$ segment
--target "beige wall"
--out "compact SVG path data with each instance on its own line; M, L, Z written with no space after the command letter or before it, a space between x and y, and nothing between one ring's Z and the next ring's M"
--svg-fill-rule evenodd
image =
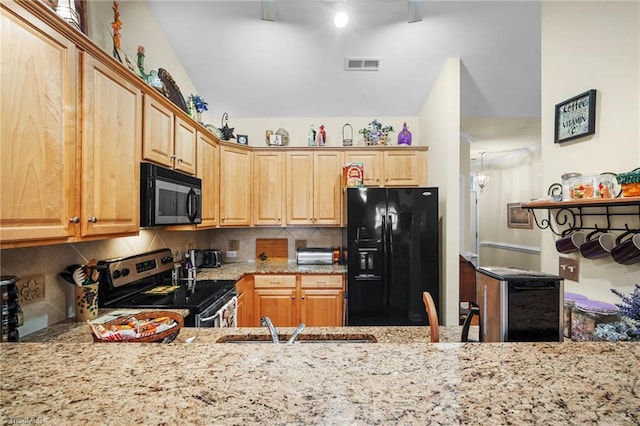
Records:
M632 170L640 165L640 45L640 3L636 2L542 2L542 165L545 188L560 180L560 175L567 171L588 172L623 172ZM583 293L590 298L606 301L619 301L610 291L610 287L629 293L640 278L640 264L626 266L617 264L608 258L592 260L573 255L580 263L580 282L565 281L565 291ZM562 144L553 144L554 120L554 105L590 89L597 89L596 134ZM558 256L555 250L553 235L548 230L542 234L542 271L558 273Z
M449 58L444 63L441 72L433 86L419 115L419 127L421 137L429 147L429 157L428 178L429 186L439 187L439 201L441 252L441 304L440 309L444 311L442 315L445 325L454 325L458 323L459 279L459 232L460 214L459 210L460 200L459 187L460 165L460 58Z
M139 45L144 46L145 50L144 72L163 68L167 70L178 86L185 100L192 94L198 93L192 81L177 55L164 35L148 6L147 1L135 0L121 0L119 3L120 19L122 23L121 36L121 49L135 64L137 59L137 50ZM105 51L112 55L113 48L111 23L113 19L112 1L101 0L87 2L87 15L90 38ZM208 120L207 111L203 115L203 119Z

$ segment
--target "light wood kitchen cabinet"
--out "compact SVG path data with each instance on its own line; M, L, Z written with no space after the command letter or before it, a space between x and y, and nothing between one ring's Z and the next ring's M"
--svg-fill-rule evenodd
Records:
M255 275L254 308L254 319L256 326L262 317L268 316L276 327L296 327L299 323L304 322L306 326L343 326L344 284L344 277L340 274L315 275L295 274L289 275Z
M384 179L383 174L383 156L382 152L376 150L366 149L367 150L349 151L344 153L344 163L351 163L360 162L363 164L364 172L364 186L370 186L372 187L383 186Z
M345 162L362 162L364 167L364 186L377 187L412 186L424 186L427 184L426 173L426 151L422 149L408 148L388 148L380 150L371 150L373 149L345 151Z
M78 226L73 222L81 213L76 201L77 151L79 144L77 126L78 106L78 53L74 44L55 30L45 25L41 21L12 2L1 2L0 19L2 77L1 82L1 135L0 230L0 238L3 248L12 246L18 242L38 240L64 240L73 236Z
M196 225L198 229L215 227L218 225L219 211L219 169L220 165L219 158L219 146L215 139L205 133L198 131L197 136L196 175L202 180L202 222Z
M286 225L341 225L341 193L342 151L323 151L291 151L286 153L285 162L286 204Z
M196 174L196 130L194 126L176 115L172 110L149 94L144 94L144 118L142 159L150 161L192 175Z
M220 145L220 226L250 226L252 215L252 155L251 150L245 147L241 147L225 145Z
M290 327L299 317L299 305L297 301L296 275L254 275L254 320L255 324L259 325L260 319L266 316L270 318L275 327Z
M253 154L253 225L272 225L281 226L283 223L283 209L284 203L283 199L284 183L284 154L280 152L256 151Z
M344 306L343 275L300 275L301 307L301 320L306 326L315 327L334 327L343 325Z
M254 293L253 276L247 275L236 282L236 290L238 294L237 319L238 327L255 327L259 326L259 323L255 321L254 308Z
M140 213L139 193L140 183L140 149L142 137L142 94L140 90L104 64L88 54L83 53L83 104L81 212L80 219L82 236L121 234L138 232Z
M426 163L426 156L423 151L419 151L407 149L396 149L392 150L387 150L383 151L384 158L383 162L384 176L384 186L423 186L427 184Z

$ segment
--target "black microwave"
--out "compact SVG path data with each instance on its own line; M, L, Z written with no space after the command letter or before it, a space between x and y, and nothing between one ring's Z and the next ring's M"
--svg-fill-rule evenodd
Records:
M140 227L147 227L187 224L197 224L202 222L201 179L156 165L142 162L141 166L140 209Z

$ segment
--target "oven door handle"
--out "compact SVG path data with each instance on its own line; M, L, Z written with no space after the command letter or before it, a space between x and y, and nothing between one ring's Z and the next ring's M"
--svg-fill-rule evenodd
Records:
M233 307L237 306L237 296L235 296L231 299L220 308L214 315L200 319L201 322L206 322L211 320L215 320L216 317L218 317L222 316L225 311L231 307ZM235 314L234 316L234 324L235 322Z

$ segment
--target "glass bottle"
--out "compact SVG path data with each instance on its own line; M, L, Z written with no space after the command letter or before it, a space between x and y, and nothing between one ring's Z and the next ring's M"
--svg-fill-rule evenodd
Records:
M326 133L324 125L320 125L319 130L317 136L317 145L320 146L325 146L326 142Z
M412 135L410 131L408 129L406 122L404 122L402 131L398 133L398 145L411 145L412 141Z
M309 130L307 139L308 141L308 146L315 146L316 144L316 131L313 126L314 125L310 125L310 129Z

